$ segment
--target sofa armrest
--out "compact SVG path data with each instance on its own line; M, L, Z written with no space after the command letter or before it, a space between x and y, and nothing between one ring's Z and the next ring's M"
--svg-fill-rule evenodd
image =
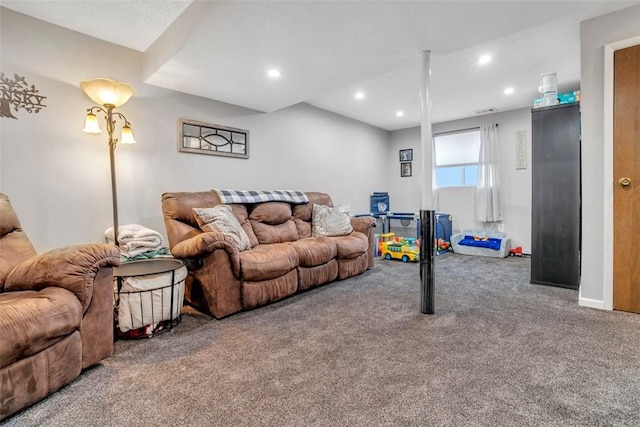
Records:
M463 239L465 234L463 233L455 233L457 234L452 234L450 238L450 243L452 248L454 252L458 252L459 244L458 246L459 241Z
M370 229L375 228L376 224L375 218L368 216L361 217L354 217L350 218L351 224L354 230L362 233L368 235Z
M221 233L215 232L206 232L180 242L172 248L171 252L174 257L184 259L194 259L206 257L211 254L216 250L221 249L227 252L233 270L235 275L239 277L240 265L239 251L235 242L232 238Z
M38 290L51 286L64 288L75 294L83 306L83 312L87 310L92 298L94 281L101 268L106 267L120 266L120 251L116 246L108 244L87 244L55 249L33 257L16 266L10 273L5 282L5 291Z
M351 224L355 232L356 231L362 233L368 238L369 246L367 257L367 268L372 268L374 265L374 259L375 251L373 250L374 246L374 234L372 229L376 227L376 218L369 216L364 216L360 217L350 217Z
M114 284L113 271L112 267L106 267L99 270L94 280L93 291L90 303L82 318L81 334L82 344L82 368L84 369L95 364L104 359L113 355L114 313Z
M512 246L512 241L511 237L504 237L501 242L500 253L500 257L502 258L507 257Z

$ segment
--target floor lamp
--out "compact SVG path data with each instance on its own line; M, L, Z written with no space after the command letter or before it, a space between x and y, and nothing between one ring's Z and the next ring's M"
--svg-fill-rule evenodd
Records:
M115 166L115 150L118 143L127 144L135 143L129 122L123 114L114 111L114 109L123 105L130 99L134 92L133 88L128 84L104 78L96 78L80 82L80 87L88 97L99 105L88 108L85 123L84 132L98 135L101 131L96 113L104 113L108 138L112 195L113 217L113 229L115 246L119 246L118 235L118 217L117 194ZM123 122L120 141L114 135L115 127L118 120Z

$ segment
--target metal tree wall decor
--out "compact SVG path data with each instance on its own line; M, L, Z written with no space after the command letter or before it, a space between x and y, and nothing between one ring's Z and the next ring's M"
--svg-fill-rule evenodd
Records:
M24 109L31 114L33 112L38 113L42 108L47 106L41 103L46 97L38 94L39 92L34 85L29 86L26 82L25 78L15 74L13 80L3 73L0 73L0 89L1 93L0 104L0 117L4 117L17 119L11 112L12 106L16 113L20 109Z

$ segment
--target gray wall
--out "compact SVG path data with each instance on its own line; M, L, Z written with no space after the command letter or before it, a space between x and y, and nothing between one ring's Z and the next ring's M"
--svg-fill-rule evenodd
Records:
M582 272L580 294L580 304L605 308L610 298L612 285L611 247L609 243L612 239L612 226L610 218L606 217L605 212L612 209L611 202L612 187L611 172L613 165L602 160L606 158L604 126L605 107L604 90L604 48L606 44L640 36L640 6L634 6L620 11L585 21L581 25L581 87L582 93L581 110L582 132L582 201L583 205L582 258Z
M107 135L88 135L82 132L85 110L94 104L79 88L79 81L95 77L107 77L132 84L137 93L119 110L131 121L137 145L119 145L116 153L120 224L138 223L164 232L160 202L161 193L168 191L198 191L216 188L251 189L292 189L329 192L336 204L350 203L354 213L369 211L369 193L386 186L387 176L381 173L387 162L389 132L303 104L266 114L223 103L153 87L142 82L142 53L111 44L1 8L0 70L7 75L20 74L46 97L46 107L36 114L21 110L14 114L18 119L0 118L0 191L9 195L25 229L39 251L65 245L102 240L104 230L112 224ZM250 159L246 160L177 152L177 121L181 117L250 130Z
M435 124L433 126L434 133L477 127L485 124L498 123L498 140L500 151L499 169L501 184L501 195L504 231L513 238L515 245L522 246L526 252L530 249L531 231L531 143L531 123L530 108L525 108L506 112ZM421 162L420 127L391 132L390 158L396 162L389 169L389 182L392 210L407 212L417 212L420 208L420 179L422 172ZM452 214L454 232L469 229L497 228L497 224L485 224L477 222L475 212L475 187L453 187L439 189L439 212ZM516 153L516 131L527 131L527 169L515 170ZM400 177L398 157L398 149L414 148L413 177Z
M85 109L93 104L77 87L80 80L102 76L132 83L137 93L121 110L131 120L138 144L117 148L118 184L121 224L135 222L163 231L159 197L163 191L205 190L217 187L240 188L290 188L330 192L336 203L351 203L353 213L368 212L370 191L390 191L394 211L417 211L420 206L419 128L388 132L302 104L269 114L149 86L141 82L143 53L113 45L0 8L0 71L10 76L18 72L45 95L47 107L37 114L17 111L17 120L0 118L0 190L10 196L25 228L39 251L62 245L101 240L103 231L111 224L111 203L106 136L85 135L82 130ZM605 223L605 195L612 190L605 177L612 166L604 164L603 45L640 35L640 6L636 6L584 22L581 27L583 207L583 250L581 304L602 307L611 286L609 259L603 247L612 224ZM530 247L530 170L515 171L515 131L526 130L530 155L530 109L521 110L433 125L435 132L476 126L487 123L499 123L499 138L503 151L502 174L505 230L523 247ZM182 117L251 130L251 159L245 160L177 153L177 119ZM473 193L466 194L467 189L452 189L441 194L441 211L450 210L457 222L458 229L477 227L471 220ZM398 149L414 148L413 178L399 177Z

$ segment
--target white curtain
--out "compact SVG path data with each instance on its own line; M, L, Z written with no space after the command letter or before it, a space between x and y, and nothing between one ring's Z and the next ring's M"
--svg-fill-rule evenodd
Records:
M480 148L478 166L478 179L476 193L476 204L477 220L481 222L495 222L502 221L502 217L499 194L500 190L498 172L498 155L497 124L480 126Z

